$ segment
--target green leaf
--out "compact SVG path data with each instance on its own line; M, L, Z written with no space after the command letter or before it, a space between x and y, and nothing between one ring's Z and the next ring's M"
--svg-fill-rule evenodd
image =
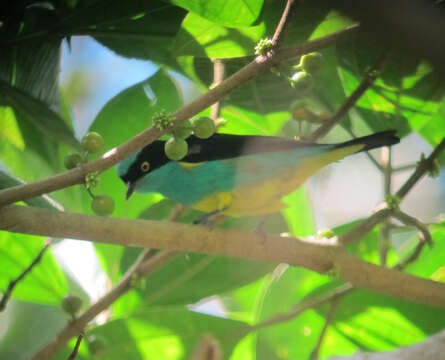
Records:
M263 4L263 0L171 0L171 2L188 10L210 21L232 27L246 26L252 24L257 18L261 10Z
M16 46L18 47L3 48L0 60L0 80L14 88L19 89L28 96L43 102L49 107L54 108L58 108L58 81L60 53L60 40L49 40L44 42L29 42ZM42 21L45 18L41 17Z
M261 277L273 269L275 265L268 263L256 261L199 255L192 253L188 254L182 254L177 257L151 275L148 280L149 285L145 287L143 282L137 289L136 294L130 295L131 301L124 299L122 303L117 303L113 310L114 314L119 315L126 314L138 304L142 306L171 305L192 304L207 297L225 292L247 284Z
M188 359L197 345L204 335L210 335L218 341L225 359L229 357L235 345L243 336L248 326L244 323L194 312L182 307L161 307L153 309L136 311L131 317L113 320L101 326L97 326L89 331L88 336L97 336L103 338L106 346L102 355L97 357L110 360L127 358L132 359L145 359L154 356L158 359ZM72 349L66 348L56 359L66 359ZM91 354L79 355L79 359L91 359Z
M386 351L394 349L400 346L409 345L424 340L427 336L435 333L443 328L445 317L437 312L437 309L411 303L362 290L355 290L341 299L331 323L336 332L328 333L324 344L336 343L340 336L361 348L370 351ZM346 353L335 347L323 346L321 351L323 358ZM325 316L328 308L324 306L316 310Z
M49 305L59 305L62 298L68 291L68 286L64 274L56 262L52 254L50 249L47 249L40 262L25 277L15 288L12 294L12 298L32 302ZM2 265L0 268L0 289L5 290L10 282L19 276L32 262L43 247L44 239L34 236L2 232L0 235L0 262Z
M256 43L262 38L267 37L271 38L280 19L283 9L271 0L265 2L264 7L258 20L253 26L231 28L206 19L193 12L188 14L184 20L175 42L174 51L175 56L190 55L213 58L232 58L253 55ZM285 39L284 46L295 45L307 39L326 15L326 9L316 1L301 3L292 22L300 25L296 27L291 27Z
M323 324L323 318L312 310L308 310L301 315L293 319L268 327L259 330L256 345L256 353L257 359L277 360L282 358L297 359L307 359L309 355L316 343ZM301 268L287 267L282 267L274 272L275 280L268 289L266 297L264 299L261 313L260 322L280 313L288 312L293 306L303 299L306 294L315 288L327 282L328 278Z
M289 118L289 113L285 112L279 112L262 115L253 111L249 111L237 106L224 106L221 111L221 117L228 122L221 127L221 133L248 135L275 135Z
M289 229L292 234L300 237L312 235L315 233L315 221L312 208L306 187L302 187L282 199L289 206L282 212L288 224Z
M175 37L187 12L178 7L166 5L165 2L153 0L145 3L143 7L137 15L111 24L99 25L96 30L91 30L91 34L95 37L95 39L120 55L131 58L148 59L152 61L164 64L171 65L175 65L175 59L172 55L173 45Z
M176 56L192 55L215 58L226 58L246 56L253 53L256 42L266 34L265 23L250 27L229 28L206 19L194 13L189 13L185 18L175 41L174 52Z
M4 83L0 83L0 93L1 105L7 105L12 107L22 117L33 123L42 133L43 135L47 135L57 142L62 142L69 146L76 148L80 148L79 143L75 138L71 130L66 123L57 113L52 110L43 102L27 94L19 89L9 86Z

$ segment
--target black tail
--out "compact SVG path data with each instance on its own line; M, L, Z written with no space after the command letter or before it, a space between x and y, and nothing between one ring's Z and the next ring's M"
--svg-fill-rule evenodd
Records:
M358 152L365 151L384 146L388 146L399 143L400 139L395 135L396 130L389 130L362 137L351 140L337 145L338 148L359 144L365 144L364 148Z

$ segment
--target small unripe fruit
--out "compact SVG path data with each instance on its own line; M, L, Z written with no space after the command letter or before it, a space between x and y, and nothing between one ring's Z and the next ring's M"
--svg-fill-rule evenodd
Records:
M69 294L63 298L62 303L62 307L64 311L73 316L80 310L82 304L82 300L77 296L72 294Z
M177 161L185 157L188 151L188 145L186 141L184 139L180 138L172 137L165 143L164 150L166 155L169 159Z
M102 148L104 143L104 141L102 137L99 133L95 132L90 132L82 138L81 143L82 148L92 154L95 153L99 152Z
M312 81L313 83L312 77L308 72L304 71L299 71L294 74L290 80L291 86L301 93L305 93L309 91L312 87Z
M98 195L93 198L92 204L91 206L94 213L101 216L108 216L112 214L114 210L114 201L110 196L103 194L102 195Z
M82 162L82 158L80 154L76 153L68 153L64 159L64 164L67 170L72 169L76 167Z
M202 139L204 139L208 138L214 134L216 130L214 123L212 119L208 117L200 117L193 120L192 123L194 130L194 134L198 137Z
M322 56L320 53L314 52L316 53L310 53L303 56L300 61L300 65L302 69L311 74L314 74L320 71L323 66L324 61Z

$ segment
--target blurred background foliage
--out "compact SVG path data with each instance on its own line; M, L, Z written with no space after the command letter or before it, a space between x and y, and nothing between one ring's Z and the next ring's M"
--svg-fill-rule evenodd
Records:
M44 2L20 0L0 4L0 189L62 172L64 155L79 148L79 140L88 129L101 133L105 140L105 151L115 147L149 126L151 116L161 110L174 111L210 88L213 82L213 59L222 59L226 78L253 60L255 44L263 37L271 37L282 13L283 3L271 0L175 0L169 1L52 0ZM204 334L212 334L220 344L224 359L308 359L321 333L329 308L328 303L306 312L290 321L253 331L250 326L280 312L286 312L303 299L330 291L339 281L307 270L254 261L184 253L154 273L143 283L116 301L108 312L87 330L87 337L100 339L99 349L82 343L77 359L188 359ZM82 297L86 306L119 280L141 250L101 244L92 246L57 238L53 250L46 253L41 263L19 284L6 311L0 314L0 359L25 359L54 335L68 319L58 305L69 291ZM314 85L310 93L299 93L289 85L287 78L266 70L222 100L221 117L228 121L219 131L224 133L294 136L307 136L350 95L375 62L384 47L380 42L358 39L321 50L325 66L314 78ZM396 129L403 142L392 150L394 169L393 182L394 189L407 178L423 151L429 153L445 136L444 75L420 54L394 53L373 87L367 91L343 120L323 141L338 141L387 129ZM323 170L306 186L284 198L289 208L273 216L266 226L266 232L309 236L325 226L340 234L370 212L383 198L382 175L363 154ZM444 328L445 314L435 309L356 289L339 301L319 351L320 359L361 350L376 351L389 350L420 341ZM427 278L444 265L445 225L439 214L445 209L445 177L442 171L436 180L427 179L407 197L401 208L429 223L436 246L425 251L406 271ZM282 47L290 47L346 28L356 22L319 0L301 2ZM113 216L165 220L175 204L157 194L134 196L130 202L124 201L124 188L113 167L101 175L100 192L112 195L117 205ZM0 290L23 271L43 246L43 238L0 232ZM29 205L75 212L91 213L89 196L83 186L76 186L25 202ZM418 241L415 230L400 226L393 230L389 266L405 258ZM379 228L375 229L349 250L367 261L378 263ZM228 219L219 226L235 229L254 229L260 218ZM201 214L188 209L178 221L190 222ZM66 359L74 345L73 341L53 359ZM444 154L438 159L443 170ZM372 153L378 160L379 150Z

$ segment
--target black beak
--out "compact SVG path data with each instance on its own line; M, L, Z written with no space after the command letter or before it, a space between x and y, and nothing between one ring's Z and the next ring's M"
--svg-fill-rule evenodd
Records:
M127 187L126 196L126 200L128 200L134 191L136 187L136 182L128 182L126 183Z

